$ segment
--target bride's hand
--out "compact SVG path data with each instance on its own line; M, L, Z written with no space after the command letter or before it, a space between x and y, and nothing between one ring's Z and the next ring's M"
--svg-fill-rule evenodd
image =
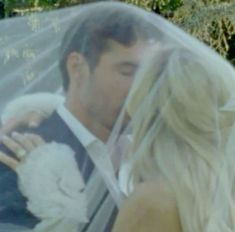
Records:
M0 162L4 163L6 165L14 170L16 169L20 162L24 160L27 155L40 145L45 144L45 142L39 135L27 133L22 134L15 132L13 132L11 136L3 136L1 140L4 145L18 158L16 159L15 159L0 151Z
M23 196L27 198L27 209L34 215L42 220L37 226L35 231L52 231L48 229L58 225L58 229L66 223L66 226L70 227L74 227L72 231L76 231L79 223L85 223L88 221L87 210L87 201L85 191L85 185L77 164L75 157L75 152L67 145L54 142L42 144L44 142L39 136L30 134L25 135L15 134L14 133L13 138L5 138L5 144L17 153L17 149L25 149L29 154L22 157L18 155L18 160L12 158L0 151L0 162L4 163L16 172L18 181L18 187ZM34 148L34 145L39 145L43 145ZM55 221L60 224L55 225ZM62 231L62 230L52 230L55 231ZM45 228L45 230L40 229Z

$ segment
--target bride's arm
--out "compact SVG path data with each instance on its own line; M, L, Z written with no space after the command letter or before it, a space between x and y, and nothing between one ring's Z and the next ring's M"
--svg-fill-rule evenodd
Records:
M42 121L51 115L51 114L58 106L64 102L64 97L58 94L54 94L43 92L39 93L27 94L17 98L8 103L3 111L1 115L1 122L3 126L1 129L1 134L7 134L12 131L18 127L24 126L29 127L35 127L39 126Z
M116 221L112 232L164 232L181 232L180 222L175 200L170 191L161 184L160 186L154 182L150 182L139 185L126 201L120 211Z

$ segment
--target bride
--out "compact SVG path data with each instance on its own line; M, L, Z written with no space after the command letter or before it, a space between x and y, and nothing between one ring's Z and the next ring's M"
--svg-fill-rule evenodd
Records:
M130 126L132 130L132 144L125 159L125 170L121 172L126 178L124 186L128 191L129 198L121 209L113 230L115 232L127 232L131 231L142 232L170 231L175 232L185 231L196 232L208 232L235 231L234 179L235 175L234 163L235 159L234 150L235 128L235 104L234 100L235 88L235 71L226 61L209 51L203 55L182 47L172 45L162 47L157 49L138 73L123 110L131 116ZM199 50L204 48L199 46Z

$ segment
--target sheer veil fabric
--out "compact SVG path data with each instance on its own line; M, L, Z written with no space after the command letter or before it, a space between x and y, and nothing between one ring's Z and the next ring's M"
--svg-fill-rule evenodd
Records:
M159 16L127 4L110 2L101 2L1 21L0 28L3 33L0 39L0 64L1 76L0 83L1 95L0 106L3 122L18 113L28 112L32 109L49 115L64 101L61 78L65 74L60 72L61 53L65 58L68 51L72 52L71 42L76 43L80 37L75 35L79 17L87 14L96 16L87 25L99 24L101 29L94 32L94 36L100 32L104 23L102 15L104 11L115 14L115 8L139 17L136 22L140 28L140 41L145 43L146 49L141 54L141 59L132 75L125 70L122 78L127 78L133 82L126 99L122 104L105 147L105 159L97 159L93 161L98 173L102 176L116 204L121 205L124 195L128 195L138 183L160 176L169 184L176 197L183 231L196 232L200 231L207 232L235 231L233 181L235 175L233 165L235 161L234 137L235 107L234 99L235 87L235 71L231 65L208 47ZM63 144L51 143L38 148L30 154L26 160L17 170L19 188L27 200L27 209L42 221L33 228L21 228L20 224L0 223L0 232L26 232L81 231L79 226L89 221L86 202L90 201L83 191L86 185L82 175L83 168L78 169L75 164L75 151ZM84 37L79 51L86 57L88 53L87 46L94 38ZM43 102L36 100L44 97L30 97L31 101L23 95L47 91ZM94 52L101 49L108 54L112 43L101 46L97 41ZM110 34L101 34L108 39L119 33L119 27L112 27ZM126 22L120 12L116 16L116 20ZM12 107L7 103L20 96L24 97L15 101ZM99 182L95 182L94 189L99 187ZM116 176L120 169L119 182ZM128 47L134 44L126 42ZM49 210L45 206L52 204ZM42 188L34 187L42 184ZM128 30L121 32L128 34ZM51 96L48 92L57 95Z

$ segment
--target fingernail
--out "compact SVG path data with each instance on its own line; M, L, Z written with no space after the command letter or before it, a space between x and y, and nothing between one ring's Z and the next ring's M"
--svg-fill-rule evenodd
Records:
M22 149L23 150L19 150L17 153L17 155L20 157L18 158L22 158L28 153L26 151Z

